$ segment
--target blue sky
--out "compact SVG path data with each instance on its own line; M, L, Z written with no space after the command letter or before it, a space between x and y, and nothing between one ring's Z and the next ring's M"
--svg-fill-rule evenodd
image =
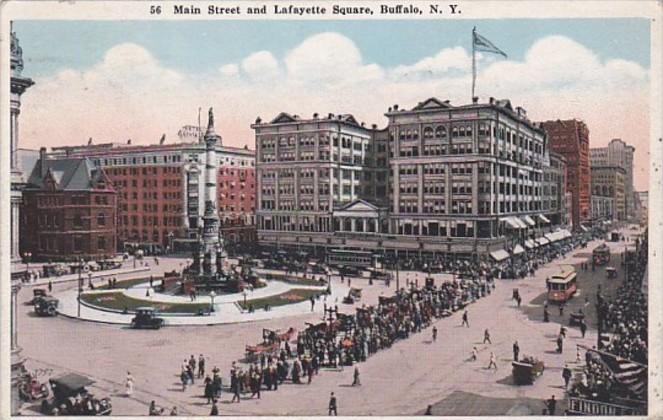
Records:
M282 56L305 38L319 32L339 32L352 39L361 52L365 61L388 67L414 62L449 46L462 46L469 50L471 28L476 25L479 32L509 54L510 59L520 60L535 40L554 34L566 36L590 49L602 59L619 58L635 62L646 68L650 65L649 21L645 19L500 19L502 20L424 21L190 21L185 22L111 21L16 21L13 28L18 34L32 75L38 77L52 74L64 68L86 69L100 60L108 49L120 43L131 42L145 47L165 66L182 72L203 73L214 71L221 65L238 61L253 51L268 50L278 57Z
M196 122L198 109L214 106L224 144L253 147L254 134L250 126L257 116L267 121L283 111L301 115L353 113L358 120L384 127L386 109L396 103L409 108L430 97L450 100L454 106L469 102L471 87L471 36L472 26L510 56L506 59L488 53L478 58L477 96L485 103L490 96L510 99L514 105L524 107L533 121L579 118L588 124L592 148L605 145L616 137L636 146L636 185L646 190L649 145L650 27L647 19L495 19L491 20L311 21L21 21L13 23L24 52L24 74L37 82L23 95L21 121L22 147L82 144L91 136L98 142L132 140L132 144L151 144L165 133L169 141L176 141L179 128Z

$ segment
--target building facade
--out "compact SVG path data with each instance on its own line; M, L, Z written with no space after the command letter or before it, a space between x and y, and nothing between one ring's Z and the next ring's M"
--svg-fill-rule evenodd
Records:
M633 184L633 165L635 149L633 146L629 145L620 139L613 139L607 147L590 149L590 158L591 166L598 166L600 167L613 166L621 167L625 172L625 205L626 217L631 219L635 214L635 192Z
M23 193L23 201L21 217L21 253L31 253L33 260L41 261L66 259L71 260L91 260L105 258L115 255L116 249L117 194L105 172L88 158L77 158L51 159L46 157L46 152L43 148L41 156L30 175Z
M559 120L542 122L542 126L546 132L551 145L551 150L565 157L567 165L567 190L572 193L571 223L576 230L580 229L580 223L590 218L591 177L589 159L589 130L584 122L575 119L563 121Z
M625 170L618 166L592 166L591 170L592 176L592 194L604 198L610 198L612 203L610 208L612 211L608 213L604 212L592 211L592 213L600 213L601 217L613 220L626 221L626 189L627 175ZM608 208L602 204L605 200L598 199L591 201L603 209Z
M155 252L166 250L174 252L190 252L202 232L204 211L203 203L206 145L200 139L193 142L142 146L127 144L109 143L105 144L54 148L49 156L87 157L104 170L118 194L118 218L117 223L118 245L120 249L140 248ZM254 216L255 206L255 160L253 151L247 149L222 146L220 141L215 147L215 155L218 163L216 192L221 231L234 243L238 243L255 240Z
M553 225L567 225L571 220L567 219L566 198L566 173L567 169L566 160L563 155L550 151L550 165L543 166L543 208L550 219Z
M18 155L19 141L19 119L21 103L21 96L26 90L34 84L32 80L22 75L22 72L24 67L23 62L22 49L19 44L19 40L14 32L10 30L11 34L10 85L10 165L11 181L10 210L10 242L11 260L15 262L20 260L21 256L19 251L20 245L20 211L22 200L22 196L21 191L24 186L24 178Z
M385 129L367 128L349 115L303 118L283 113L267 124L258 119L252 126L256 135L258 194L257 224L259 242L265 246L290 247L382 249L386 253L402 250L424 253L484 253L523 242L545 227L550 228L552 218L560 223L564 220L564 192L559 183L564 180L564 159L557 157L552 168L545 132L527 118L525 110L519 107L513 108L509 101L490 99L489 103L455 106L432 97L407 111L395 105L385 114L390 122ZM550 195L543 198L545 182ZM548 181L543 182L545 171L549 172Z
M591 197L592 219L612 220L617 213L614 206L615 201L612 197L599 195L593 193Z

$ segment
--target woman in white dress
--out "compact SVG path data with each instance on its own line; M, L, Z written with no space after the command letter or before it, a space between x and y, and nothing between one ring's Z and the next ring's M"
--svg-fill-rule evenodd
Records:
M130 372L127 372L126 383L125 381L126 392L126 396L129 397L133 394L134 388L134 379Z

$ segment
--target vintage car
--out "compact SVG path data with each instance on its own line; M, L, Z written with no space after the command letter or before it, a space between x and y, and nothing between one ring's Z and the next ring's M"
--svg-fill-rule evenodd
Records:
M34 290L33 288L33 298L30 302L30 304L34 305L37 301L46 296L48 296L46 289L39 288L35 288Z
M61 263L54 264L46 264L42 266L43 276L46 277L59 276L67 274L69 272L66 265Z
M512 361L512 372L515 385L531 385L538 376L542 375L545 367L543 362L531 357L526 356L519 361Z
M155 309L151 307L140 307L136 309L134 318L131 320L130 327L134 329L160 329L164 324L164 319L157 317L156 318Z
M42 296L44 297L35 298L34 307L35 313L39 316L57 316L57 308L59 303L58 299L52 296Z
M37 378L31 374L26 374L21 380L18 387L19 393L19 397L24 401L34 401L40 399L49 397L49 390L47 385L43 383L39 382Z
M99 415L110 415L112 410L112 406L109 398L98 399L88 392L86 388L94 383L91 379L74 373L68 373L49 380L50 386L53 396L51 400L43 400L41 406L41 413L47 415L60 415L73 416L82 415L86 416Z

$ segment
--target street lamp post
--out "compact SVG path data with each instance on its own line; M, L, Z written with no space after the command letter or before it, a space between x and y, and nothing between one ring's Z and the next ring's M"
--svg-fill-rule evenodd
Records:
M79 319L81 316L81 302L82 280L82 273L84 261L82 258L79 263L78 278L78 298L77 313Z
M243 293L243 305L246 309L247 305L247 294L245 290L241 293Z
M212 290L209 295L211 299L211 303L210 312L215 312L214 305L214 300L216 296L216 294L214 290Z
M26 272L29 272L29 265L30 259L32 255L30 252L26 252L25 251L24 256L26 267Z

